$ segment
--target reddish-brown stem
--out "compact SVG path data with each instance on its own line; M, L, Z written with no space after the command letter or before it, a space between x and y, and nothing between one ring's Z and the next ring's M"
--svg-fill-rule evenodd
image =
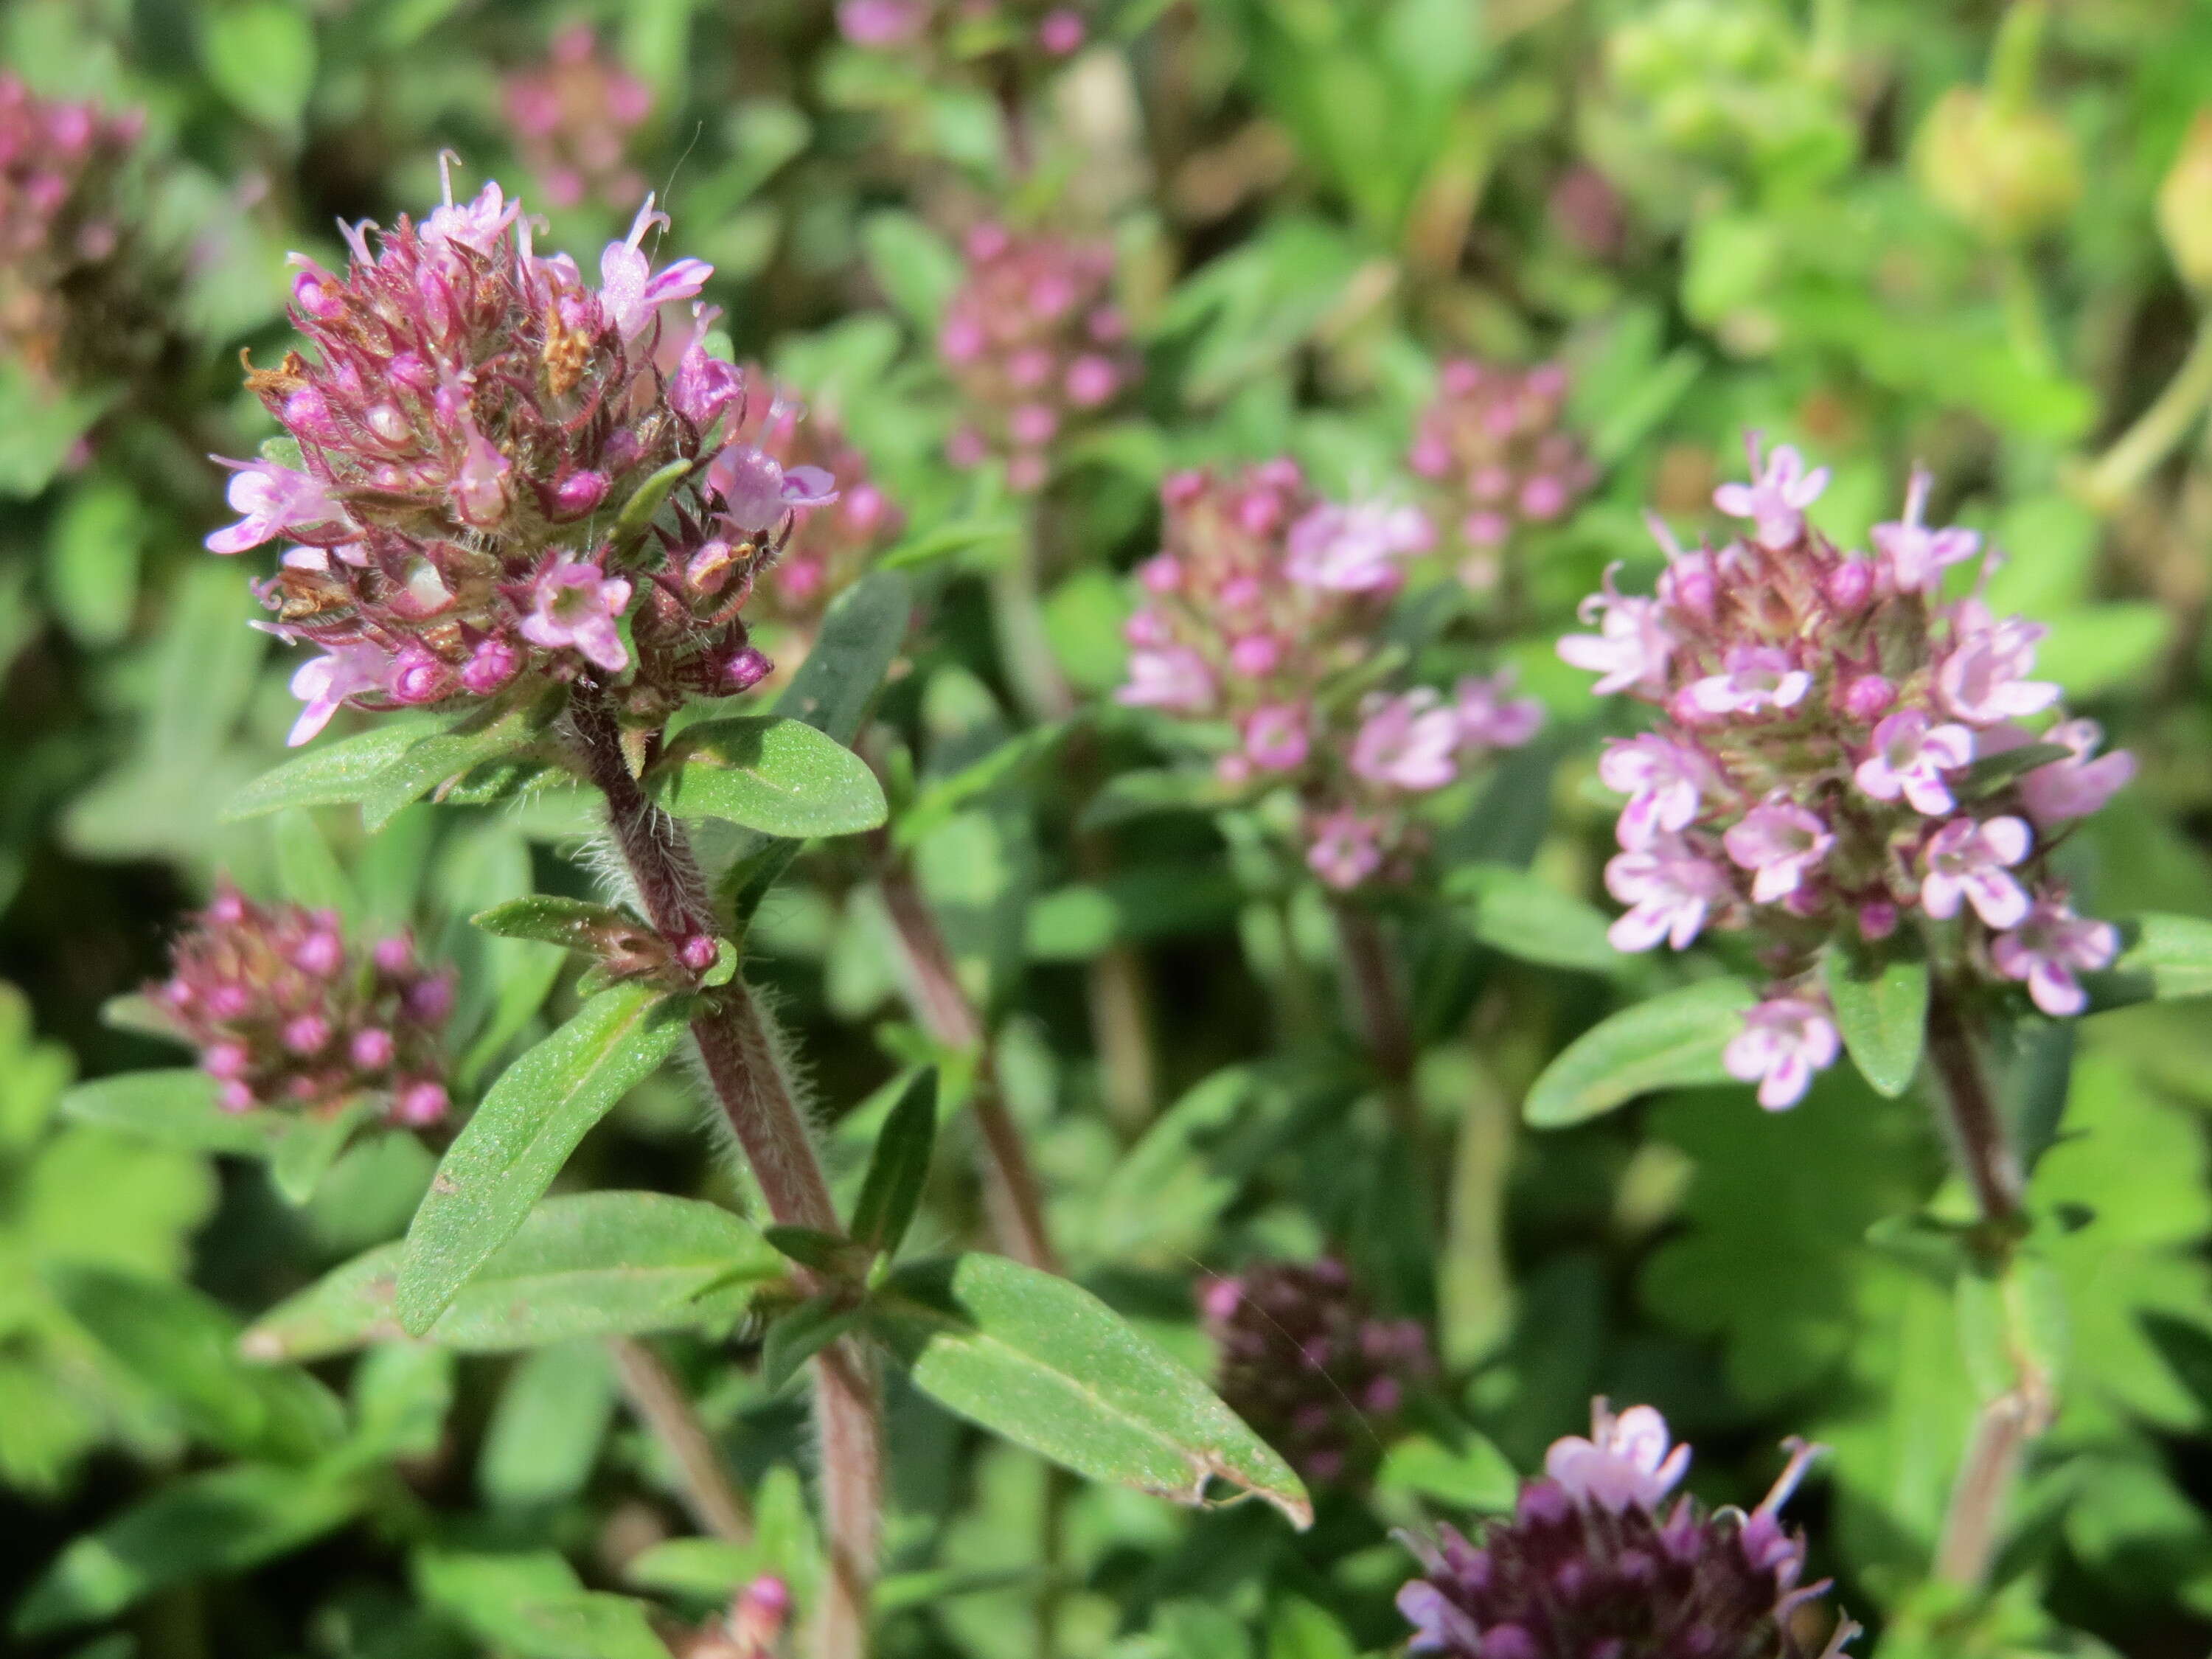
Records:
M1997 1231L2009 1236L2020 1218L2023 1178L1972 1031L1952 988L1939 983L1931 997L1928 1017L1927 1048L1953 1153L1972 1190L1983 1218Z
M732 1543L750 1543L753 1533L746 1504L730 1478L719 1451L677 1378L652 1349L635 1339L617 1336L608 1342L623 1395L635 1413L669 1456L682 1480L687 1505L695 1521L705 1530Z
M1005 1104L984 1024L960 983L944 938L907 864L895 858L880 872L880 890L904 956L910 995L919 1018L936 1042L974 1055L976 1066L973 1109L983 1140L985 1193L994 1231L1006 1254L1043 1272L1060 1271L1045 1220L1041 1190L1018 1124Z
M813 1365L820 1486L832 1572L814 1619L815 1650L823 1659L859 1659L866 1651L883 1485L883 1444L878 1383L872 1358L858 1343L848 1340L823 1351ZM747 1158L775 1221L833 1233L841 1230L838 1217L805 1119L787 1080L775 1036L740 976L702 997L690 1028L715 1098ZM720 933L690 842L681 825L647 799L630 769L614 714L601 695L580 690L571 701L570 717L590 779L605 798L611 831L649 921L673 945L696 934Z
M1334 905L1342 977L1355 1027L1380 1076L1382 1101L1404 1141L1413 1169L1431 1174L1421 1194L1431 1213L1446 1178L1444 1162L1431 1146L1414 1085L1416 1046L1397 962L1373 913L1347 901Z

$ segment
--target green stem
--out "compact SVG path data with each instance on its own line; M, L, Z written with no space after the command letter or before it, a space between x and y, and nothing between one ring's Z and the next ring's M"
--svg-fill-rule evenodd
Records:
M2033 104L2048 13L2047 0L2014 0L2006 8L1993 45L1989 75L1989 92L1992 105L2002 114L2014 115L2028 110Z
M2155 400L2090 467L2082 488L2091 504L2106 511L2118 505L2184 441L2212 398L2212 313L2207 313L2180 368Z
M683 1483L687 1505L696 1524L713 1535L738 1545L750 1542L752 1531L748 1506L731 1480L719 1450L677 1378L651 1348L633 1338L617 1337L608 1341L623 1393L636 1416L670 1457Z

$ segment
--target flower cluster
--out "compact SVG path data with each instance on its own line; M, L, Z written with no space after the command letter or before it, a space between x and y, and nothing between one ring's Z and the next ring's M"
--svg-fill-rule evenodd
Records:
M416 1127L436 1123L447 1111L440 1034L454 1003L453 975L422 967L405 936L381 939L363 952L348 944L336 915L290 905L258 906L226 882L173 947L170 976L149 988L149 997L199 1051L201 1067L218 1081L220 1104L228 1112L276 1106L327 1113L362 1095L380 1097L391 1122Z
M1405 560L1431 544L1430 525L1417 510L1381 503L1333 504L1313 494L1294 462L1277 459L1229 477L1205 471L1177 474L1164 483L1164 548L1138 571L1146 599L1127 624L1129 679L1118 693L1121 702L1231 725L1236 741L1217 766L1227 783L1290 785L1302 802L1309 866L1328 885L1346 890L1377 878L1400 879L1420 847L1420 828L1409 813L1416 800L1458 781L1483 755L1527 742L1541 719L1537 704L1508 696L1505 678L1466 678L1449 699L1432 689L1358 690L1376 659L1377 627L1404 580Z
M594 288L567 255L535 253L521 210L491 183L476 198L377 235L348 230L353 256L343 277L297 254L291 315L315 351L250 374L247 383L283 424L297 454L234 463L228 498L242 519L207 538L211 550L234 554L281 536L294 543L261 592L278 636L323 650L293 681L307 706L291 740L304 742L345 702L375 708L428 704L588 677L619 690L634 717L655 719L690 695L746 690L769 672L738 613L757 574L791 532L795 511L836 500L829 474L782 465L732 435L745 410L743 377L703 349L714 311L697 303L672 328L669 311L693 301L712 271L690 258L654 273L642 242L667 222L647 198L627 238L605 247ZM623 508L649 485L653 507L673 483L659 528L617 531Z
M154 332L134 293L127 252L130 218L116 186L144 128L141 112L106 116L94 105L41 99L12 72L0 72L0 351L41 374L107 371L125 366Z
M541 193L554 207L567 209L592 199L622 210L635 207L647 193L647 183L628 154L630 137L651 113L652 93L645 82L604 55L590 26L575 23L556 36L545 63L508 77L503 90L504 108L518 152L536 176Z
M841 33L853 45L871 50L908 53L925 48L953 58L969 58L1000 50L1048 60L1065 58L1083 46L1091 32L1082 8L1062 3L1035 4L1032 0L840 0L835 11Z
M810 410L780 386L766 405L756 404L757 422L743 428L744 438L790 474L833 477L840 485L836 503L805 514L754 592L753 608L758 617L811 633L830 601L866 572L875 557L893 544L904 528L904 517L882 488L870 480L866 459L849 442L837 421L820 410ZM748 368L747 381L769 384L763 372Z
M941 358L957 389L966 417L948 447L954 464L970 467L994 456L1005 459L1012 487L1030 492L1046 483L1055 444L1127 390L1139 372L1122 315L1111 299L1114 264L1111 248L1041 235L1018 235L996 224L984 224L967 234L965 277L947 307L937 341Z
M1311 1264L1266 1262L1206 1283L1199 1297L1206 1327L1220 1352L1219 1392L1225 1401L1312 1482L1335 1482L1358 1472L1389 1438L1412 1392L1428 1383L1435 1370L1425 1334L1418 1322L1377 1319L1340 1261L1325 1257Z
M1554 522L1565 516L1595 481L1595 471L1578 437L1564 425L1567 373L1555 363L1519 371L1462 359L1446 362L1440 374L1437 396L1420 418L1407 463L1416 475L1435 484L1465 553L1459 572L1470 588L1486 589L1498 579L1502 550L1523 526Z
M1490 1527L1478 1547L1447 1526L1434 1544L1414 1543L1425 1572L1401 1589L1397 1605L1416 1630L1409 1651L1480 1659L1805 1659L1792 1615L1829 1588L1825 1581L1801 1586L1806 1555L1802 1536L1785 1530L1778 1515L1818 1449L1793 1441L1786 1470L1756 1510L1709 1512L1686 1496L1662 1516L1661 1508L1688 1466L1689 1448L1673 1445L1661 1414L1641 1405L1616 1415L1597 1401L1590 1437L1565 1437L1550 1448L1544 1477L1524 1485L1513 1516ZM1856 1627L1843 1620L1822 1650L1823 1659L1839 1655Z
M1916 474L1901 520L1874 527L1871 553L1839 550L1806 520L1826 479L1785 446L1762 462L1752 441L1753 483L1722 485L1714 502L1747 527L1722 547L1685 550L1658 531L1669 557L1653 599L1605 590L1585 602L1584 620L1600 629L1560 641L1565 660L1600 674L1598 693L1626 692L1663 711L1658 731L1612 744L1599 763L1601 780L1628 797L1606 884L1628 910L1611 930L1619 949L1684 948L1707 927L1757 929L1776 983L1726 1054L1732 1074L1758 1082L1767 1108L1789 1106L1838 1051L1836 1029L1811 978L1819 949L1832 939L1875 945L1917 921L1954 925L1954 967L1991 982L2021 981L2037 1008L2055 1018L2081 1012L2087 1000L2077 974L2110 964L2118 947L2113 927L2077 916L2049 856L2069 824L2098 809L2133 773L2125 751L2100 755L2095 724L2063 718L2039 736L2020 723L2055 711L2060 688L2032 678L2041 626L1992 614L1978 595L1942 598L1944 572L1984 557L1978 534L1924 523L1929 477Z

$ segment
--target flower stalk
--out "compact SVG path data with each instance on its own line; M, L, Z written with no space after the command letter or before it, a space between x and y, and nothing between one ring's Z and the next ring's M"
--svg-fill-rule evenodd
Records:
M635 1414L670 1457L682 1481L686 1506L697 1525L714 1536L737 1545L750 1542L753 1532L749 1506L730 1479L715 1444L677 1379L653 1350L634 1338L617 1337L608 1341L622 1392Z
M849 1338L823 1351L813 1364L820 1486L831 1569L816 1619L815 1652L823 1659L857 1659L865 1650L882 1498L884 1454L878 1383L872 1358ZM702 996L690 1028L711 1090L750 1164L775 1222L836 1233L840 1222L805 1119L785 1075L772 1030L740 976ZM629 766L617 720L603 696L580 690L568 712L589 778L606 799L611 830L648 919L674 945L718 933L695 856L683 827L646 797Z

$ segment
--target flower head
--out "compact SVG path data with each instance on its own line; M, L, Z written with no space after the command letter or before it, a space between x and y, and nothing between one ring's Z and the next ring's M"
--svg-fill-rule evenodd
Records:
M1237 1276L1209 1279L1198 1292L1202 1321L1219 1354L1219 1392L1234 1410L1286 1456L1307 1480L1328 1485L1362 1477L1392 1437L1404 1409L1436 1370L1425 1334L1418 1322L1380 1318L1342 1261L1326 1256L1310 1264L1269 1261L1250 1265Z
M1425 550L1434 538L1427 520L1415 508L1371 501L1348 505L1324 502L1313 508L1291 526L1283 571L1288 580L1325 591L1363 593L1391 592L1403 583L1402 558Z
M1947 775L1966 767L1974 757L1974 735L1967 727L1954 723L1933 725L1924 709L1907 708L1886 717L1874 727L1871 754L1856 766L1852 775L1859 788L1873 799L1886 802L1905 799L1917 811L1934 817L1950 812L1956 805Z
M453 1005L449 977L422 969L404 936L380 940L364 951L348 944L335 913L258 904L224 880L208 907L173 943L169 977L147 988L149 999L179 1036L200 1050L202 1069L216 1080L218 1101L227 1111L274 1108L328 1114L362 1095L378 1097L391 1121L415 1126L437 1121L447 1105L439 1033Z
M1400 1590L1398 1607L1415 1629L1408 1651L1478 1659L1810 1659L1794 1630L1797 1610L1826 1592L1826 1582L1802 1584L1807 1551L1802 1536L1785 1530L1778 1513L1818 1449L1793 1440L1784 1473L1756 1510L1708 1512L1691 1498L1662 1507L1688 1462L1688 1447L1671 1444L1666 1422L1650 1407L1634 1407L1615 1416L1597 1401L1590 1437L1571 1437L1553 1444L1542 1478L1525 1484L1512 1516L1491 1524L1477 1545L1447 1526L1432 1542L1400 1535L1420 1558L1423 1573ZM1856 1627L1841 1620L1821 1656L1834 1659Z
M1578 436L1565 425L1566 371L1553 363L1522 371L1460 358L1443 366L1436 398L1420 417L1408 459L1412 471L1430 484L1441 521L1455 526L1462 552L1459 573L1470 587L1487 588L1498 578L1501 556L1524 529L1562 520L1595 481L1595 471Z

